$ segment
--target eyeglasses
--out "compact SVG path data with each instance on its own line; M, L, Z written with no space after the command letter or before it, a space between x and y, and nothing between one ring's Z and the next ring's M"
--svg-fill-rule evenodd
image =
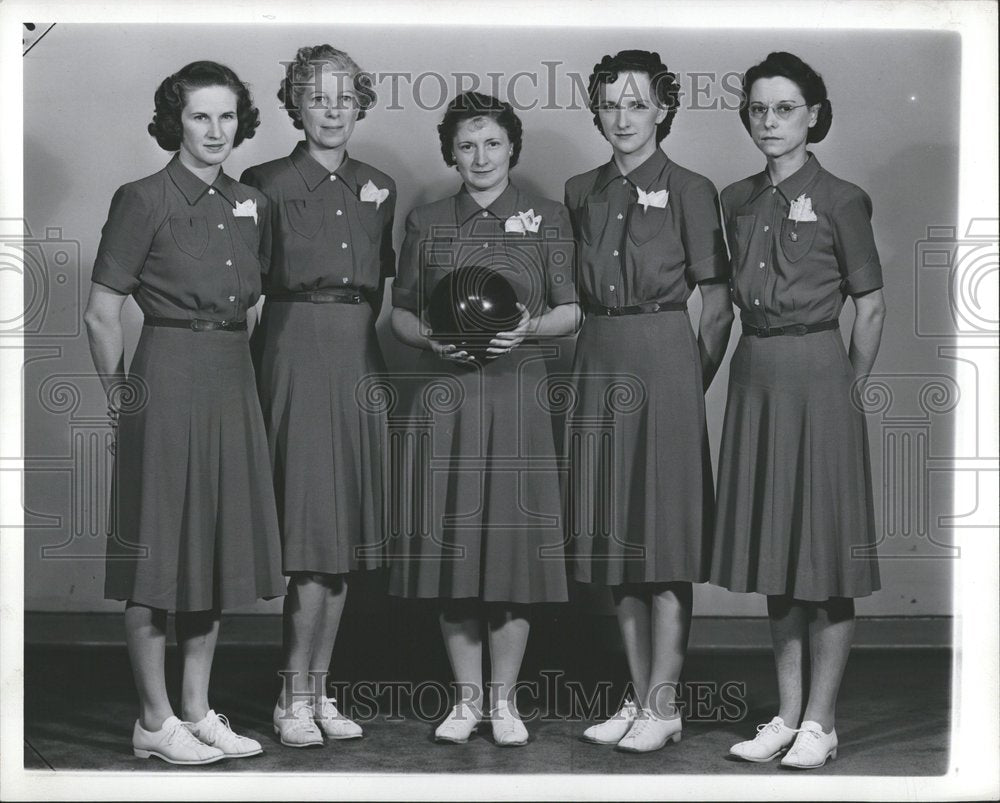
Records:
M776 116L782 120L788 119L791 114L794 110L809 105L805 103L796 105L788 102L783 102L767 105L755 102L749 104L747 108L750 117L754 119L760 119L764 117L769 109L773 110Z

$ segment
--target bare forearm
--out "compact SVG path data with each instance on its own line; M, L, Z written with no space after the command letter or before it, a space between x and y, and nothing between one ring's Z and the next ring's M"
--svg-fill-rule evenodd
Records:
M578 329L581 321L581 313L579 305L574 302L557 306L537 317L531 319L528 333L530 337L557 337L571 334Z
M885 315L884 308L870 311L863 311L859 310L852 330L849 354L850 361L857 377L866 377L870 374L875 362L880 345Z
M398 307L392 309L391 324L393 332L400 341L415 348L429 350L433 348L430 340L423 332L424 327L416 314L409 310Z
M703 303L699 324L698 344L703 376L703 389L707 392L723 360L728 344L734 316L726 284L700 285Z
M104 321L93 319L86 320L91 355L103 387L106 393L110 394L112 388L121 383L125 377L123 335L120 321Z

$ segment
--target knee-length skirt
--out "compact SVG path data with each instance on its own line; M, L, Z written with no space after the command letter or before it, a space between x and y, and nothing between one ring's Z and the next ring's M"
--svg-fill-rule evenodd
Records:
M390 449L394 490L390 532L391 563L390 594L414 598L477 598L486 602L530 603L567 601L567 587L559 473L549 401L545 354L540 346L527 342L504 357L473 368L448 363L425 351L412 375L400 380L400 414L392 416Z
M711 574L712 582L735 591L791 596L804 601L822 601L832 597L866 597L880 587L867 436L864 415L850 400L854 374L838 329L804 335L763 338L743 336L733 357L719 462L718 501Z
M567 507L576 580L607 585L676 581L704 582L708 575L714 500L699 351L686 313L674 311L654 314L614 317L588 316L577 341L571 409L567 411L567 441L570 458Z
M246 332L208 331L144 326L131 366L118 429L112 507L113 532L107 546L105 596L167 610L192 611L234 607L285 594L280 561L280 546L265 433L256 391Z
M384 562L383 505L383 441L386 425L385 404L382 398L385 369L373 324L373 311L367 303L354 304L266 301L261 323L252 339L258 389L270 449L285 573L314 572L337 574L380 567Z

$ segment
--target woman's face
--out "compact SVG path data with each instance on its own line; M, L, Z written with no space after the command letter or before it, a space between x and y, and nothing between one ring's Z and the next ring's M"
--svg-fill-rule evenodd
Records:
M197 169L222 164L231 152L238 127L237 106L237 95L227 86L210 86L189 91L181 116L182 131L181 154L187 164Z
M505 129L492 118L484 116L460 121L453 142L453 150L457 169L469 190L486 191L504 186L508 178L510 160L512 153L512 146Z
M774 159L801 152L804 157L808 132L817 121L820 104L808 107L800 89L796 83L784 77L769 77L756 80L750 88L748 104L751 108L756 104L767 108L759 118L751 114L749 118L751 136L755 144L767 157ZM796 106L787 112L786 120L781 118L775 109L788 109Z
M346 72L339 72L326 67L314 73L314 79L305 89L301 97L299 108L305 134L310 147L322 150L333 150L345 148L353 132L359 110L359 99L354 87L353 76Z
M656 148L656 126L665 119L667 111L656 104L649 75L643 72L629 72L619 74L617 81L600 85L598 101L598 113L603 133L619 155L650 153Z

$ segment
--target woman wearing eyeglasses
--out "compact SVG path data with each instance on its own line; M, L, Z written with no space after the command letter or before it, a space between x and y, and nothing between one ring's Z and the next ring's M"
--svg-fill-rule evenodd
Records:
M837 756L835 705L854 630L854 598L869 595L880 587L876 554L872 491L864 415L852 404L852 386L870 374L878 350L885 313L881 268L871 226L872 202L863 190L828 173L806 147L825 138L833 117L823 78L795 55L776 51L745 73L740 119L766 159L766 170L725 188L721 198L733 258L732 293L740 310L743 336L733 357L720 455L712 581L733 591L766 593L778 679L779 711L752 740L733 745L731 753L747 761L768 762L788 750L780 763L785 767L814 768ZM846 296L852 297L856 312L848 354L844 347L838 321Z
M396 192L394 182L384 173L347 155L347 145L356 125L376 99L369 78L348 54L327 44L298 49L277 95L304 140L286 157L247 169L241 180L265 193L271 203L270 269L264 283L265 308L252 340L259 393L268 433L282 541L283 571L290 577L284 611L284 684L273 713L273 726L283 746L312 748L324 741L362 738L362 728L338 710L335 699L327 696L327 676L352 573L382 566L382 459L385 414L359 401L358 389L385 369L375 330L385 279L395 272L392 231Z

